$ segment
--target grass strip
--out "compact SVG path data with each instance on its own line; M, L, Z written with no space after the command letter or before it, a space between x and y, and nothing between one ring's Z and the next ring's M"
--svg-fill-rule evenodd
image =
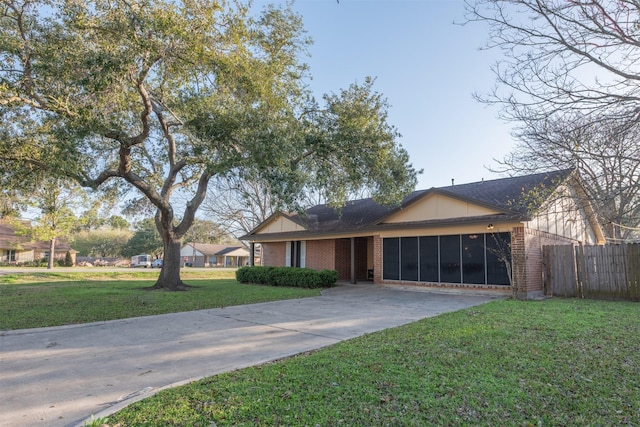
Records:
M569 426L640 425L640 328L638 303L555 299L542 302L499 301L350 340L318 351L260 366L223 374L163 392L134 404L104 421L111 426L385 426L466 425Z
M196 272L182 275L193 288L183 292L175 292L143 289L153 285L159 272L93 273L34 273L0 276L0 330L6 330L65 325L195 310L230 306L319 295L320 290L288 288L241 284L235 280L234 271L222 271L216 272ZM195 279L204 274L209 274L207 279Z

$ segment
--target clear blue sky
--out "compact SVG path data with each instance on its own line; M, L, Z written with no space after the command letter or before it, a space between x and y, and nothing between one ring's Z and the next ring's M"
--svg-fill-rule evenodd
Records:
M339 0L297 0L292 7L303 16L305 28L314 41L306 62L311 66L312 88L318 97L327 92L336 92L354 82L363 82L365 76L377 77L375 89L385 95L391 105L389 121L402 135L399 141L407 150L416 169L425 169L419 180L418 189L451 185L452 178L457 184L501 177L486 169L497 164L492 159L501 159L513 148L513 141L509 133L510 126L496 118L497 110L479 103L472 98L472 93L487 93L494 85L494 78L490 70L499 52L479 50L487 40L486 28L480 24L462 26L453 24L465 21L463 0ZM268 0L256 0L254 5L259 8Z

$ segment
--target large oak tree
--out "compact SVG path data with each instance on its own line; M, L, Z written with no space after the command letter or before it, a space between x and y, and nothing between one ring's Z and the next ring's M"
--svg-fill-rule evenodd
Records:
M184 289L179 268L181 239L193 223L212 177L258 174L283 203L293 205L312 175L316 184L325 186L337 204L356 187L369 186L381 202L392 202L413 188L417 177L405 150L397 144L397 131L387 123L387 105L381 95L374 92L371 79L324 97L321 106L307 92L308 68L300 61L308 44L300 17L287 8L268 6L258 14L241 3L206 0L160 1L0 0L0 118L5 125L0 129L0 179L15 183L32 170L62 176L94 189L122 184L121 191L132 188L156 209L155 222L164 244L164 264L155 288Z

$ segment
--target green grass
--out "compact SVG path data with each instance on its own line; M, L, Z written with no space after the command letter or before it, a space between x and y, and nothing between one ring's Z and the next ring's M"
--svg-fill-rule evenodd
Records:
M235 279L235 270L196 270L183 272L182 277L192 288L185 292L152 291L143 289L153 285L159 271L101 272L97 269L89 272L70 272L50 273L40 272L0 275L0 330L5 330L64 325L194 310L229 306L276 300L306 297L319 295L319 290L284 288L240 284Z
M110 425L135 426L423 426L431 425L490 426L585 426L640 425L640 306L636 303L554 299L541 302L499 301L350 340L318 351L260 366L220 375L163 392L130 406L106 420Z

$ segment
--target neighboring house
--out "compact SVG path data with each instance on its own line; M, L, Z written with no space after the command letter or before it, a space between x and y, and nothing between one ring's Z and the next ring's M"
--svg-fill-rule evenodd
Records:
M571 169L554 172L508 178L416 191L407 196L398 207L381 206L372 199L352 200L338 210L326 205L315 206L301 214L275 213L242 239L262 246L263 264L273 266L291 266L337 270L341 280L359 281L370 280L377 284L402 284L512 290L524 299L543 294L542 245L567 244L604 244L604 236L593 211L585 200L578 176Z
M41 260L49 257L49 242L43 241L31 241L29 237L17 234L15 227L11 222L4 220L0 220L0 264L23 264ZM77 252L66 242L59 240L56 242L54 259L65 259L67 251L71 256L74 266ZM21 221L23 227L30 227L30 221Z
M241 246L232 246L220 244L186 243L181 249L182 266L186 265L194 267L235 267L249 265L249 251L245 248Z

